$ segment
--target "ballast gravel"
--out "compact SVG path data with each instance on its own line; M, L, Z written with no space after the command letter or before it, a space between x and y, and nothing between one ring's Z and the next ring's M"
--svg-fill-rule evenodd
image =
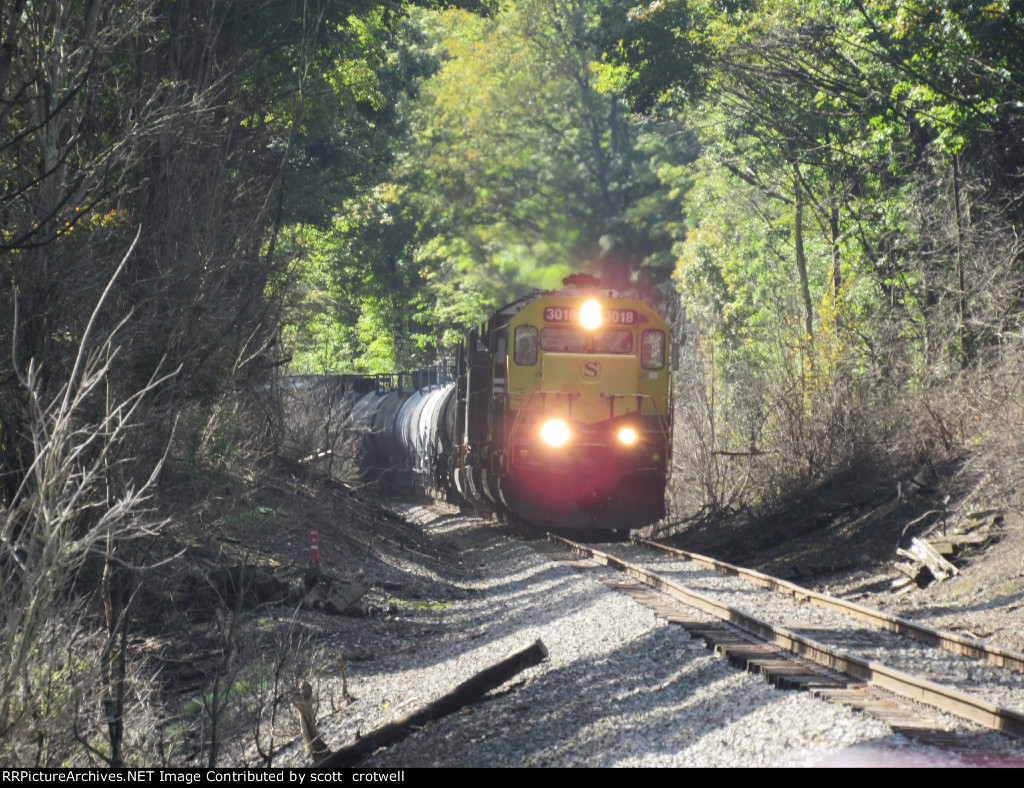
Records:
M885 631L847 615L771 590L740 576L718 572L695 562L683 561L639 546L610 544L597 546L626 560L748 614L775 623L782 623L791 630L817 641L837 646L847 653L950 686L992 703L1021 712L1024 708L1024 674L951 652L917 639Z
M915 743L870 716L796 692L778 690L719 659L699 640L591 576L546 558L481 519L437 516L423 508L406 511L428 537L447 540L461 550L461 570L455 580L442 579L436 570L418 569L414 555L402 570L409 577L421 571L420 596L426 588L434 600L397 600L384 618L338 624L335 647L346 655L348 701L341 700L341 677L325 676L317 683L320 734L334 749L426 705L483 669L541 638L550 653L545 663L525 671L484 700L436 722L364 760L362 767L616 767L964 766L959 756ZM274 765L307 766L311 761L298 739L284 749Z

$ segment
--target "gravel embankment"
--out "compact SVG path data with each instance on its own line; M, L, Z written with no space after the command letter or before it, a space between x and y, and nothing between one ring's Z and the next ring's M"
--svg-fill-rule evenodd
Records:
M678 626L667 624L633 601L565 565L551 562L479 521L463 518L432 519L425 510L415 510L427 535L456 546L462 555L455 582L441 581L441 571L422 572L415 592L431 594L437 606L393 604L391 616L337 624L336 646L348 654L348 688L356 701L340 702L340 676L320 683L320 728L325 740L336 747L421 707L484 668L540 638L550 651L550 660L523 673L487 701L439 721L365 761L363 765L379 767L478 766L669 766L726 767L834 765L957 765L958 757L914 743L870 717L793 692L779 691L721 661ZM298 742L287 749L275 765L307 765L307 757Z

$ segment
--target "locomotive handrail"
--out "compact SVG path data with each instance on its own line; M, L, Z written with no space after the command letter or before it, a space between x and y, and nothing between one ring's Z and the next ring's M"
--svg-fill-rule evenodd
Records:
M604 399L608 399L610 407L609 418L615 419L614 406L615 400L619 398L624 399L631 397L636 397L637 401L637 408L636 412L642 417L644 413L643 405L645 400L650 400L653 406L653 414L659 416L657 405L656 398L651 395L641 393L631 394L606 394L602 392L599 396Z
M582 394L570 392L558 392L542 390L534 394L540 394L542 402L542 412L546 410L546 400L548 395L552 395L556 397L565 397L568 399L569 419L573 418L573 398L579 399ZM527 409L530 401L532 402L533 394L527 404Z

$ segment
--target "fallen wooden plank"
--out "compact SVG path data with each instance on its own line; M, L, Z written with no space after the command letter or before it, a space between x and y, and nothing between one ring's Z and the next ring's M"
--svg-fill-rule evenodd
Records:
M379 748L393 743L403 738L415 729L455 712L476 701L520 672L541 662L548 656L548 650L539 638L534 644L477 674L461 684L449 693L402 719L384 726L360 738L316 763L316 768L338 768L351 767Z
M927 543L942 556L952 556L955 551L955 547L953 541L949 537L944 538L930 538Z
M983 544L1001 535L999 532L993 532L988 529L981 531L973 531L969 533L948 537L955 546Z
M910 559L906 562L894 562L894 568L912 580L916 581L925 565L919 558L900 547L897 552L900 556Z
M928 566L936 580L940 581L950 576L958 575L958 569L948 561L926 542L916 537L911 542L910 552L922 561Z

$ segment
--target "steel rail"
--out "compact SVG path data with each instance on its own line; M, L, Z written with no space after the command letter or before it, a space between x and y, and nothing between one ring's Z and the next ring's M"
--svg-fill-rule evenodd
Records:
M774 625L680 585L666 578L604 552L553 534L547 534L550 540L577 554L590 558L620 571L712 616L731 623L765 640L822 666L848 674L903 696L956 715L997 731L1024 738L1024 714L989 702L952 688L896 670L877 662L861 659L803 636L785 627Z
M766 588L790 595L799 601L806 601L823 608L836 610L871 624L880 629L901 634L964 656L980 659L1015 672L1024 672L1024 653L989 645L975 639L937 630L915 622L865 607L849 601L819 593L792 583L769 576L757 571L740 567L706 556L682 550L649 540L634 538L633 543L666 552L676 557L698 563L721 573L735 575L749 580Z

